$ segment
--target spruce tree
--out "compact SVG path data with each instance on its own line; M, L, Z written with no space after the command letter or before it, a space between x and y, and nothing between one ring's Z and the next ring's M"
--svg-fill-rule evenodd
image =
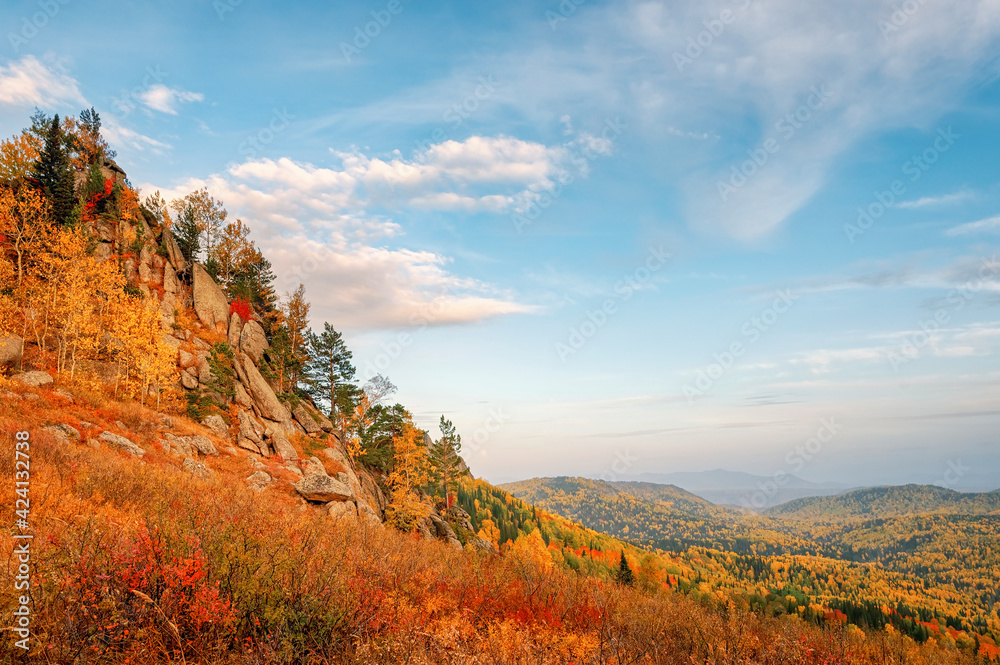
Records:
M450 491L454 484L460 459L461 438L452 422L442 415L439 426L442 436L431 448L430 457L433 465L436 469L435 478L440 484L446 502Z
M76 204L74 175L70 165L70 160L65 138L59 120L59 116L55 115L45 128L43 147L33 167L33 179L51 203L53 219L60 224L72 224L74 208Z
M616 581L620 584L630 587L634 585L634 576L627 561L624 550L621 552L621 560L619 569L616 576Z
M174 234L179 248L185 258L190 261L196 260L200 251L200 231L198 227L193 208L189 206L181 211L176 225L174 230Z
M332 419L336 417L338 401L349 391L355 376L356 368L351 364L352 354L343 342L341 333L335 330L329 323L325 322L323 332L318 335L310 330L307 334L309 350L309 359L305 369L308 385L308 393L316 402L328 402L330 406L329 414Z

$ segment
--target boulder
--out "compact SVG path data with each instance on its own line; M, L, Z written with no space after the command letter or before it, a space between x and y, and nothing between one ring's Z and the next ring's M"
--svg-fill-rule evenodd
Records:
M66 424L58 424L42 428L45 431L50 433L59 441L63 443L69 443L73 441L79 441L81 438L80 432L74 428Z
M320 460L314 456L301 462L301 468L304 476L315 475L321 475L326 476L328 475L325 468Z
M363 499L359 499L356 503L358 513L362 520L373 524L382 525L382 520L378 513L365 501Z
M142 457L145 453L143 449L125 437L106 431L97 438L102 442L114 448L138 457Z
M31 371L19 375L15 375L10 379L27 387L39 387L54 384L52 376L42 371Z
M298 460L298 453L282 432L276 428L272 427L268 429L266 441L283 460Z
M345 484L335 479L325 475L309 475L294 485L295 490L303 497L310 501L326 503L332 501L353 501L355 496L352 490Z
M189 390L193 390L198 387L198 379L186 371L182 371L180 374L180 378L181 384L185 389Z
M251 408L252 404L252 400L241 382L235 382L235 394L234 401L240 406L246 408Z
M218 452L211 440L206 437L199 435L191 435L193 436L184 437L197 452L203 455L210 456L217 456Z
M175 270L180 271L186 270L187 262L182 253L172 233L169 229L163 229L162 242L167 251L169 260ZM166 273L164 281L166 287Z
M23 352L23 339L16 335L0 336L0 366L5 366L10 367L20 362Z
M331 421L325 416L321 413L317 411L314 415L318 415L318 423L322 431L325 432L330 433L334 431L334 427Z
M282 424L286 432L291 433L295 431L291 424L291 415L278 399L271 388L264 379L254 363L247 358L244 363L234 359L234 363L239 363L247 380L246 386L260 414L265 418Z
M195 355L181 348L178 351L178 362L181 368L187 368L195 365L197 359Z
M241 332L244 324L242 318L235 312L230 315L228 327L228 343L231 348L235 350L239 348Z
M213 478L215 474L203 463L194 460L190 458L185 458L182 463L182 469L200 479L209 480Z
M334 520L347 519L356 520L359 515L358 509L354 503L347 501L333 501L328 504L328 513Z
M224 294L218 285L200 264L194 263L192 267L194 308L199 320L208 328L214 330L221 326L227 326L229 319L228 303Z
M165 295L168 294L177 294L180 290L180 283L176 276L176 273L171 262L164 264L162 281Z
M257 471L252 474L246 479L251 489L258 491L262 491L272 480L270 475L263 471Z
M292 414L297 422L301 425L307 434L313 434L321 432L322 430L318 423L312 416L310 411L300 401L292 410Z
M224 439L229 437L229 429L223 418L219 415L210 415L202 420L202 424L204 425Z
M242 328L239 339L239 347L246 355L250 357L255 364L259 362L263 354L269 347L263 328L257 321L250 321L245 323Z

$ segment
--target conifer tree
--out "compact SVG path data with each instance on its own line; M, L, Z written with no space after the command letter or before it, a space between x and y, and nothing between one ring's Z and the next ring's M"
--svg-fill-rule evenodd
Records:
M431 450L431 458L434 469L435 480L440 483L440 488L446 501L448 500L449 492L454 486L457 475L457 469L460 462L461 438L452 422L442 415L439 424L442 436L439 440L435 442Z
M200 250L200 231L195 217L193 208L190 205L180 210L178 220L173 231L179 248L185 259L192 261L196 259Z
M616 576L616 582L625 586L633 586L635 581L634 575L627 561L624 550L621 553L621 559L619 569Z
M73 211L76 204L74 177L63 131L57 114L45 129L44 142L38 158L34 164L32 176L34 180L51 203L53 219L59 224L72 224Z
M317 335L310 330L307 334L309 350L309 358L305 371L309 385L308 392L315 401L328 402L330 406L330 416L336 423L337 403L348 387L353 383L356 371L355 367L351 364L352 354L343 342L341 334L326 321L323 332Z

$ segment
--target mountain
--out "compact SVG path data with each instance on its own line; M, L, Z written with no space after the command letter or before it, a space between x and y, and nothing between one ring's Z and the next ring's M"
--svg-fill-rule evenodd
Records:
M837 494L850 489L849 485L838 483L815 483L788 473L780 477L780 485L773 477L761 476L743 472L717 469L699 472L645 473L626 477L626 479L668 485L674 485L718 505L730 505L757 510L765 509L794 499L812 496L821 496Z
M977 515L1000 513L1000 490L986 493L963 493L932 485L906 485L869 488L851 491L837 496L802 498L769 509L765 512L769 516L793 520L836 521L935 514L954 515Z

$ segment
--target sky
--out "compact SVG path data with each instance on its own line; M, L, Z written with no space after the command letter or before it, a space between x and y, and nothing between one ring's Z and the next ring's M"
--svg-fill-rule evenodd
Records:
M456 422L472 472L495 483L554 474L616 479L644 473L725 469L862 485L917 482L981 489L1000 487L1000 257L1000 122L1000 0L852 0L818 4L793 0L454 2L371 0L363 3L182 0L166 3L54 0L6 1L0 55L0 134L11 137L26 125L34 107L62 115L95 106L119 163L142 193L176 198L204 185L253 230L251 236L273 264L281 293L304 283L315 329L328 322L344 333L363 380L381 372L398 387L397 397L433 435L441 414Z

